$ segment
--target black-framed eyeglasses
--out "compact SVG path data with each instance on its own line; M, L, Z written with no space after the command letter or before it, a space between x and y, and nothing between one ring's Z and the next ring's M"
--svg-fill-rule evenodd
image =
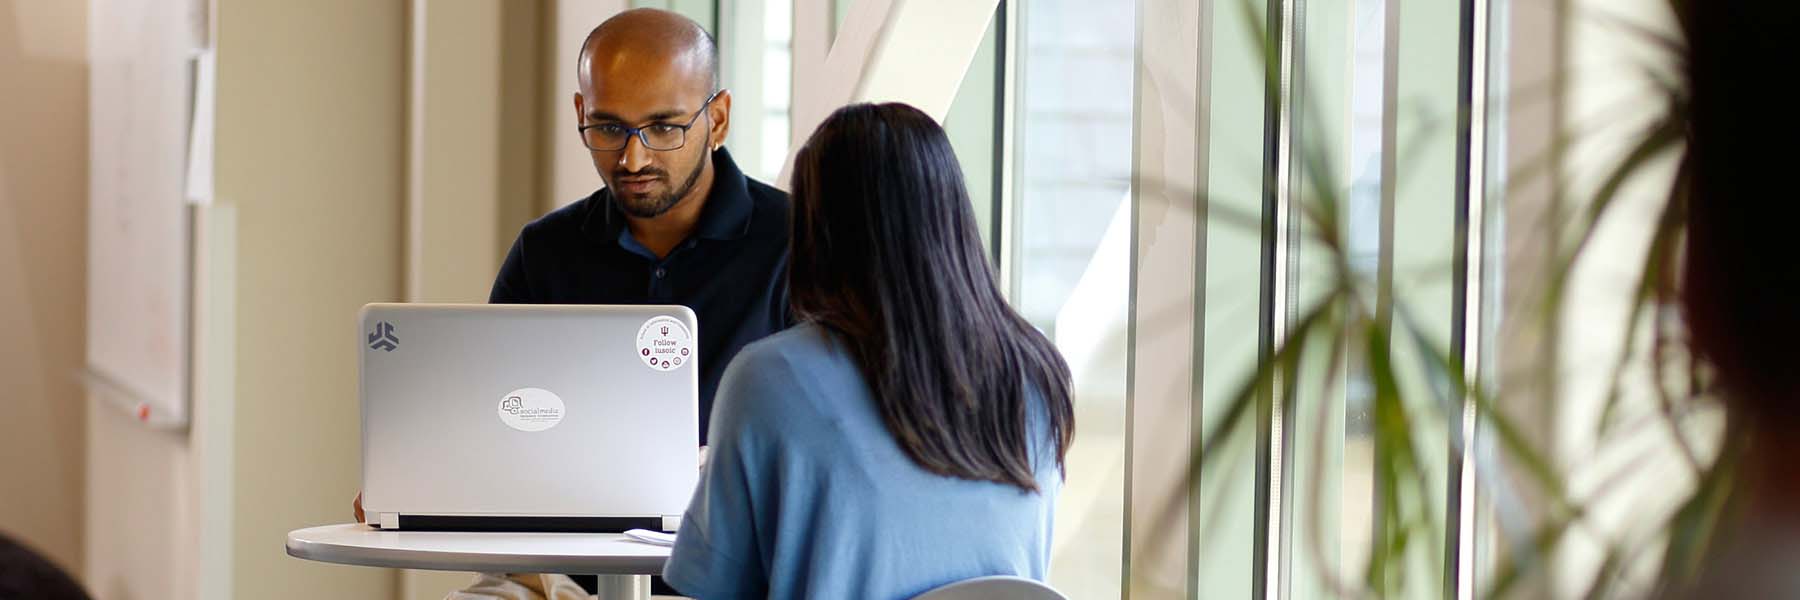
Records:
M624 149L634 135L638 138L645 148L657 151L670 151L684 147L687 132L710 105L724 90L720 89L709 96L686 124L654 123L640 127L632 127L616 123L589 124L577 128L584 143L590 150L610 152Z

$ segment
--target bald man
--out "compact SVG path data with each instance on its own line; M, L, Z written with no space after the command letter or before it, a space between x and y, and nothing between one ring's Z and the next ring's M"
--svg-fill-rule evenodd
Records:
M670 11L641 9L623 12L596 27L581 48L578 91L572 101L574 123L605 186L587 197L528 224L514 243L491 290L491 303L622 304L680 304L693 309L699 318L700 438L704 444L714 393L724 368L742 347L788 326L786 271L789 201L784 192L744 176L724 147L730 124L731 93L719 87L717 48L711 36L695 22Z
M700 340L695 368L699 369L700 440L705 444L714 394L725 367L742 347L789 325L786 285L789 199L782 191L744 176L724 147L730 124L731 94L719 86L717 43L700 25L673 12L640 8L615 15L594 29L579 49L578 90L573 97L573 127L587 148L604 187L525 226L508 253L490 293L490 303L529 304L681 304L697 314ZM363 520L359 495L354 505L358 521ZM592 577L577 578L591 592Z
M681 304L697 313L699 336L698 360L688 368L699 368L699 439L705 444L714 395L725 367L743 346L785 328L789 324L786 285L789 199L782 191L745 177L724 147L730 124L731 93L720 87L717 43L699 24L673 12L640 8L617 15L597 26L583 43L578 60L578 90L572 98L573 122L605 187L524 227L508 254L490 293L491 303L610 304ZM592 578L576 577L582 587L594 592ZM657 580L657 592L670 592Z

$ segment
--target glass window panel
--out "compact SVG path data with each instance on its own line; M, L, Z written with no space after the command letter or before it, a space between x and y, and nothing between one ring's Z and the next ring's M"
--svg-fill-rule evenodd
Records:
M1417 327L1438 351L1449 351L1456 315L1454 271L1458 188L1459 40L1461 14L1456 3L1404 6L1384 0L1288 3L1272 1L1214 3L1211 16L1209 69L1202 84L1209 109L1205 253L1201 276L1200 407L1209 432L1257 361L1258 314L1272 310L1278 333L1333 292L1333 263L1340 258L1373 303L1378 283L1391 275L1391 293L1408 326ZM1420 354L1396 323L1393 359L1412 428L1395 436L1421 453L1420 493L1380 499L1375 474L1380 456L1372 423L1369 360L1360 347L1346 347L1338 365L1328 364L1332 331L1301 362L1295 398L1265 416L1273 480L1256 481L1257 449L1243 430L1215 458L1199 482L1203 518L1194 559L1199 597L1244 596L1265 584L1282 597L1334 597L1338 585L1361 589L1380 526L1399 527L1404 520L1417 527L1389 589L1404 588L1403 597L1439 597L1446 592L1444 527L1455 519L1448 511L1449 421L1455 410L1441 403L1447 382L1427 376ZM1266 119L1262 92L1265 48L1283 48L1288 75L1283 118ZM1268 218L1261 199L1272 190L1285 201L1290 220L1284 232L1261 231L1244 216ZM1277 180L1262 179L1269 134L1288 146ZM1382 522L1378 501L1399 502L1401 519ZM1328 232L1342 241L1342 257L1317 240ZM1277 265L1260 265L1263 244L1275 244ZM1273 26L1265 32L1280 44L1268 46L1246 22ZM1278 275L1273 296L1258 294L1262 277ZM1285 6L1297 11L1286 23L1266 18ZM1258 508L1267 508L1271 530L1257 530ZM1256 556L1258 540L1269 540L1271 557ZM1271 568L1269 579L1255 582L1252 573Z
M792 0L728 0L719 2L722 84L732 92L733 104L729 147L741 169L754 178L774 185L786 157L789 144L792 54Z
M1000 80L997 60L1000 19L995 18L991 22L972 60L944 121L944 126L960 162L985 247L994 249L996 242L992 228L994 220L993 200L997 188L996 157L997 150L996 123L1001 119L996 102Z
M1347 149L1347 141L1356 138L1349 129L1357 101L1350 92L1359 81L1366 90L1370 71L1355 68L1353 33L1355 6L1349 2L1305 2L1303 16L1293 26L1296 38L1292 89L1293 215L1291 302L1278 317L1294 328L1298 316L1327 300L1338 275L1333 270L1337 251L1317 242L1328 233L1342 235L1352 247L1364 248L1379 240L1377 229L1369 228L1368 211L1352 212L1350 197L1359 156ZM1348 388L1341 358L1334 365L1330 346L1311 344L1297 374L1297 392L1285 416L1286 445L1282 554L1288 598L1330 598L1343 582L1358 580L1362 569L1342 563L1346 553L1344 528L1370 521L1368 498L1345 496L1345 485L1361 482L1345 469L1350 461L1346 422ZM1315 333L1312 342L1335 342L1347 329ZM1345 216L1335 221L1319 222L1303 217L1307 213ZM1372 80L1380 82L1378 40Z
M841 26L852 5L857 1L855 0L832 0L832 30L835 38L835 33Z
M1449 352L1455 315L1452 261L1456 255L1458 108L1460 3L1398 3L1397 31L1388 32L1396 47L1393 155L1397 165L1393 183L1392 281L1397 323L1405 310L1426 339L1441 352ZM1412 439L1421 456L1428 503L1401 503L1405 513L1432 518L1441 527L1446 521L1449 457L1448 421L1423 418L1413 421ZM1398 368L1400 390L1414 415L1446 414L1436 399L1446 382L1429 380L1418 366L1426 357L1402 338L1396 323L1393 359ZM1445 540L1439 535L1410 546L1404 557L1406 598L1437 598L1445 595Z
M1124 517L1125 401L1130 220L1129 187L1132 153L1132 116L1135 22L1130 7L1079 0L1034 0L1009 4L1019 31L1008 31L1019 80L1015 82L1013 160L1011 299L1027 319L1051 336L1070 363L1075 376L1078 437L1067 459L1067 484L1058 502L1050 583L1071 598L1118 598L1122 588Z
M1237 391L1258 367L1262 236L1258 226L1233 216L1259 218L1263 213L1263 182L1265 106L1263 41L1257 30L1242 25L1249 19L1262 20L1262 3L1221 0L1212 3L1207 30L1211 47L1209 77L1198 84L1208 99L1204 243L1198 323L1201 328L1199 362L1201 424L1204 432L1218 432ZM1198 546L1194 554L1197 598L1250 598L1257 587L1257 540L1266 533L1255 528L1257 507L1256 434L1253 426L1231 435L1201 474L1198 488L1201 516L1198 525Z

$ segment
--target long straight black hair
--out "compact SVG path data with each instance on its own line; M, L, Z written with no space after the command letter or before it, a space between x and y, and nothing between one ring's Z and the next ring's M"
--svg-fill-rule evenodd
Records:
M893 103L851 105L829 116L798 153L794 169L790 296L796 315L838 333L869 382L885 424L909 457L924 469L941 475L1009 484L1028 491L1036 491L1027 420L1032 397L1043 402L1057 464L1060 470L1074 431L1070 372L1053 345L1004 301L982 248L961 170L945 133L930 116L910 106Z

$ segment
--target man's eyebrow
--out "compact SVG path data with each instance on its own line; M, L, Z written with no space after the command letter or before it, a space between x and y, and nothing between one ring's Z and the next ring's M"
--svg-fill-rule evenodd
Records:
M688 114L677 110L664 110L653 113L644 119L643 122L654 122L674 119L686 116ZM587 115L590 120L595 121L628 122L628 120L611 113L600 111L592 111Z

